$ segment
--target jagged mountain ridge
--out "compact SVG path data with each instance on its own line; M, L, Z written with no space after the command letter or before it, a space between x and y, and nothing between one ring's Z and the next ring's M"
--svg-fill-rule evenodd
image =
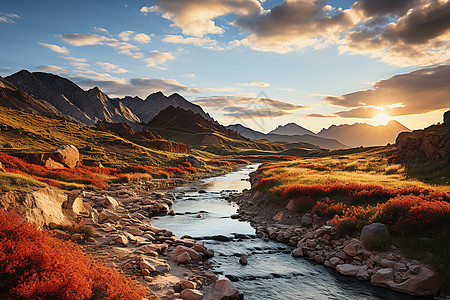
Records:
M206 120L212 120L209 114L208 114L199 106L190 102L185 99L179 94L175 93L167 97L161 92L158 92L151 94L144 100L138 97L133 97L127 96L121 99L116 99L122 103L126 106L136 115L140 118L142 122L146 123L150 121L160 112L170 106L179 107L185 110L190 110L195 113L202 115Z
M10 108L24 112L47 117L54 118L66 118L66 116L56 109L54 106L47 102L36 99L27 93L18 89L12 84L4 78L0 77L0 106L2 106Z
M349 147L334 139L324 138L309 134L299 135L290 135L270 134L265 134L251 129L244 126L240 124L230 125L225 128L233 130L248 138L256 139L267 140L271 142L284 143L306 143L310 144L326 149L336 149L347 148Z
M357 123L350 125L333 125L326 129L322 129L317 135L321 137L337 139L343 143L353 147L364 146L370 146L385 145L388 143L394 143L399 133L412 131L397 121L393 120L385 125L374 126L366 123Z
M295 123L289 123L284 125L280 125L275 129L269 132L269 134L292 135L302 135L306 134L315 135L315 133Z
M79 122L89 125L94 125L98 120L110 122L123 122L131 125L139 123L140 119L124 106L115 106L109 97L96 87L88 91L85 91L68 79L49 73L35 72L31 73L25 70L23 70L7 77L10 82L37 98L48 102L55 106L61 112L72 117Z

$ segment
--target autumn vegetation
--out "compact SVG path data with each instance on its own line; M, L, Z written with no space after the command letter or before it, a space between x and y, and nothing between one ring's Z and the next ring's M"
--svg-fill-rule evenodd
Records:
M49 232L39 230L36 225L25 222L13 213L0 212L0 299L7 299L87 299L91 300L98 299L112 300L127 299L131 300L143 298L146 294L145 289L114 269L107 268L82 254L81 250L75 245L67 241L62 241L51 236Z
M257 171L259 182L253 187L266 194L270 201L279 205L286 205L289 201L299 213L310 212L331 221L342 235L356 234L364 226L374 222L380 222L386 224L393 238L393 242L402 247L412 256L430 262L445 278L450 279L450 216L450 189L445 185L441 186L429 185L409 177L405 168L400 163L398 156L375 151L364 155L360 153L352 155L317 158L305 158L295 161L262 164Z

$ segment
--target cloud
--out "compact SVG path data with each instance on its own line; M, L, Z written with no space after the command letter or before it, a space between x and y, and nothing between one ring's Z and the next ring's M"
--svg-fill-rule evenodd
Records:
M83 58L79 58L64 56L60 56L60 58L61 58L75 62L82 63L86 63L87 61L87 59Z
M124 41L129 41L131 36L135 34L135 31L122 31L118 36Z
M154 51L150 51L150 57L143 59L147 63L147 67L151 67L161 69L165 69L164 65L169 61L174 60L177 58L170 53L160 52L156 50L152 50Z
M0 74L9 74L11 73L12 69L8 67L0 67Z
M311 114L310 114L303 116L306 118L334 118L338 116L334 115L327 115L315 113Z
M192 73L190 74L179 75L181 76L179 77L189 78L194 79L192 78L197 78L197 75Z
M345 38L340 48L341 53L349 52L355 54L365 54L380 58L384 62L401 66L428 66L445 62L450 60L450 48L449 44L450 36L450 1L425 0L417 1L412 0L408 1L403 0L401 1L389 1L398 9L392 9L395 14L399 14L400 17L384 26L373 26L367 22L360 28L348 34ZM374 2L370 10L366 8L366 14L373 14L380 10L383 12L383 8ZM354 9L364 7L359 0ZM385 0L379 2L385 2Z
M69 72L63 68L58 66L50 65L41 65L36 67L37 70L42 72L46 72L62 74L66 74Z
M106 29L98 27L94 27L94 31L108 35L109 35L109 31Z
M263 82L253 82L249 83L238 83L238 85L243 86L247 86L247 87L251 86L262 87L269 87L270 85L270 84Z
M20 19L20 18L17 14L11 13L0 12L0 23L15 23L15 19Z
M337 41L341 35L351 29L359 20L359 15L352 14L350 10L341 10L333 8L324 0L286 0L279 5L272 8L271 10L262 12L256 15L239 16L232 24L245 31L250 32L250 35L240 40L233 41L232 45L236 46L243 45L259 51L271 51L280 53L284 53L310 46L314 46L323 43L328 43Z
M224 33L224 29L216 25L214 21L217 17L224 16L232 13L241 16L256 14L264 10L258 0L192 0L188 1L184 0L158 0L156 5L149 7L143 6L140 11L145 14L152 12L157 12L161 13L163 18L170 20L178 27L182 29L182 32L186 35L201 37L206 34L220 34Z
M224 116L245 119L249 119L257 117L262 118L277 117L290 114L296 110L306 108L305 106L290 103L269 98L250 97L230 96L213 96L211 97L205 97L199 98L193 102L203 107L216 110L224 114Z
M112 79L108 80L107 78L100 79L101 77L95 76L99 79L86 77L78 77L72 78L75 82L84 88L87 89L97 86L111 97L123 97L127 95L138 96L144 99L150 94L159 91L161 91L166 94L171 94L176 92L193 93L197 93L197 91L186 86L173 79L160 79L142 78L120 79Z
M225 49L217 45L217 41L208 37L184 37L181 35L166 35L162 40L162 41L167 43L182 44L188 44L198 46L209 49L217 50L221 50Z
M108 72L117 73L124 73L128 72L128 71L124 69L119 67L119 66L109 63L101 62L97 62L96 64L101 66L102 68Z
M344 117L367 118L374 115L375 111L391 116L398 116L425 113L443 109L448 109L450 96L450 64L436 67L420 69L412 72L398 75L374 83L372 89L364 90L351 93L336 97L330 96L325 98L326 102L333 105L347 108L351 110L335 113L340 116Z
M43 42L38 42L38 44L51 50L55 52L65 54L69 54L69 50L67 48L52 44L42 43Z
M118 40L95 34L89 33L85 33L73 34L67 33L65 34L58 35L62 40L75 46L79 46L96 45L101 44L105 42L113 42Z
M135 35L133 39L137 42L142 43L149 43L151 40L151 38L147 35L143 33L139 33Z

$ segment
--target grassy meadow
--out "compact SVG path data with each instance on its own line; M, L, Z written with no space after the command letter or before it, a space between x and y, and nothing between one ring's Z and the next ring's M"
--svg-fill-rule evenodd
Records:
M301 159L261 164L258 170L259 181L254 188L264 192L271 202L284 206L291 201L298 213L309 212L330 220L342 235L353 235L360 231L363 226L375 222L380 222L386 224L393 238L389 241L374 241L371 247L376 250L385 250L392 244L403 249L409 256L423 260L431 264L446 280L450 279L450 201L450 188L447 184L437 185L426 183L410 175L408 170L394 154L395 147L380 147L363 150L356 153L333 155L321 157L306 157Z

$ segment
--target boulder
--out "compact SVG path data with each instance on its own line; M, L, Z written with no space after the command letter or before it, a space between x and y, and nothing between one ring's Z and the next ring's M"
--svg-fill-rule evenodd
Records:
M184 300L200 300L203 298L203 294L200 291L192 289L184 289L180 294L181 298Z
M312 225L313 223L313 218L309 217L311 216L303 215L300 220L300 225L303 227L308 227Z
M387 287L393 284L394 278L394 273L392 268L381 268L383 269L379 269L372 277L371 280L371 284L376 286Z
M180 158L179 162L181 163L184 162L188 162L195 168L204 168L205 164L204 162L191 155L187 156L185 156L181 158Z
M172 256L175 257L185 252L189 254L189 255L193 260L197 260L202 256L197 251L191 248L189 248L185 246L180 245L176 247L172 253Z
M446 123L450 123L450 110L449 110L445 112L443 116L443 122Z
M141 258L140 267L142 269L153 269L160 274L164 274L170 271L171 269L169 265L163 260L155 258Z
M280 211L274 216L273 217L273 221L278 222L283 220L284 218L284 213L281 211Z
M105 223L109 221L112 222L116 222L120 220L120 216L119 216L115 213L106 209L103 209L101 213L100 213L98 217L98 221L101 225L101 223Z
M50 158L57 162L62 164L69 168L75 168L78 164L80 160L79 153L78 149L75 146L71 145L63 145L54 151L50 156Z
M184 252L179 255L175 257L175 262L178 264L186 264L190 263L192 259L191 259L190 255L186 252Z
M395 286L392 288L395 290L410 294L416 296L432 296L436 295L439 290L440 286L440 282L438 277L435 272L428 268L424 266L422 266L418 274Z
M113 197L107 196L106 195L105 201L104 199L103 206L104 206L108 208L115 208L120 205L119 204Z
M128 242L129 242L127 237L123 235L118 235L118 236L114 238L114 242L119 245L126 247L128 246Z
M196 289L197 287L197 283L195 282L190 281L186 280L180 282L180 286L182 290L187 289Z
M141 236L145 233L143 231L138 228L134 227L127 227L123 230L135 236Z
M383 240L387 240L390 239L390 235L388 230L386 226L384 224L380 223L376 222L378 223L373 223L369 225L364 226L361 231L360 240L365 244L369 241L375 239Z
M77 215L84 215L89 216L89 213L86 208L83 202L83 198L81 197L76 197L73 202L71 207L74 214L75 213Z
M246 255L242 255L239 260L239 263L243 265L247 265L248 261L247 262L247 257Z
M56 161L49 157L45 160L44 165L45 167L49 169L63 169L65 166L62 164Z
M294 249L291 254L294 257L303 257L304 255L303 250L300 246L299 248Z
M217 280L214 286L214 289L217 295L217 298L221 300L229 300L238 299L239 297L239 292L235 286L233 285L229 279L220 279L222 280Z
M365 268L367 271L367 266L357 266L349 264L342 264L336 266L336 269L340 274L348 276L356 276L360 271L360 270Z

